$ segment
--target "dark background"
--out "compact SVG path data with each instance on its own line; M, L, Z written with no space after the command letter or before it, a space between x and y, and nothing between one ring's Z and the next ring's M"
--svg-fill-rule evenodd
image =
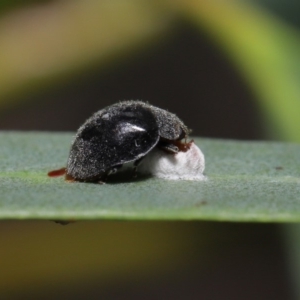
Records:
M22 105L9 111L2 112L0 123L1 129L31 130L74 131L94 112L106 106L121 100L137 99L147 101L152 104L176 113L192 129L194 135L209 137L244 139L260 139L264 137L263 131L255 104L255 99L246 83L230 63L220 49L216 47L208 37L187 23L181 22L174 30L177 34L158 47L138 56L107 71L84 71L72 81L61 87L55 88L37 96L29 96L28 100Z

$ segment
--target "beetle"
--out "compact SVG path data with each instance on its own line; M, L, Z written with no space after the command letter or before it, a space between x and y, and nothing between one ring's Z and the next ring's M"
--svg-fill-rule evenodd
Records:
M136 100L127 100L109 106L93 114L78 130L72 144L66 168L50 172L49 176L56 176L66 172L66 180L71 180L87 182L105 182L110 174L117 172L126 163L133 162L135 174L139 164L142 160L154 147L158 147L171 154L175 154L181 151L186 152L189 148L190 143L187 143L187 138L190 131L186 125L174 114L160 108L151 105L145 102Z

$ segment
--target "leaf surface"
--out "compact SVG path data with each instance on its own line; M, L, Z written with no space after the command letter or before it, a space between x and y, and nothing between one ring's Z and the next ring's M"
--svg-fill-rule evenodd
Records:
M299 163L300 145L288 143L260 142L247 142L196 138L195 141L205 154L206 162L205 174L208 180L202 182L192 181L173 181L141 176L136 179L125 173L110 178L109 182L104 185L85 183L69 183L64 181L63 177L48 178L47 171L65 167L73 133L43 133L1 132L0 136L1 140L0 155L0 219L44 219L77 220L81 219L176 220L208 220L280 222L300 222L300 168Z

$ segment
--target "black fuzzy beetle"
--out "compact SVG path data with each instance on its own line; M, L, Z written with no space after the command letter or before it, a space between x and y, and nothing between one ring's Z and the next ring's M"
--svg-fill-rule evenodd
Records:
M87 182L104 182L109 174L114 173L125 163L134 162L135 172L138 165L145 156L156 146L170 153L176 153L179 151L187 151L190 144L186 142L189 130L184 124L176 115L164 110L140 101L123 101L107 107L97 112L88 119L79 129L72 144L66 169L49 172L49 176L56 176L66 172L66 179ZM184 138L185 142L181 142Z

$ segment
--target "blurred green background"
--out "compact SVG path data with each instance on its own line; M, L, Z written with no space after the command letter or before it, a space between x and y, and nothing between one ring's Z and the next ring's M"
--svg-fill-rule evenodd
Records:
M300 142L300 41L299 22L300 6L297 1L261 0L196 1L190 0L115 0L111 1L79 0L15 1L0 1L0 130L22 130L75 131L87 117L103 107L124 99L141 99L178 114L193 131L194 135L223 138L282 140ZM7 221L1 223L1 267L0 293L4 299L54 299L161 299L297 299L297 249L292 247L298 232L297 224L290 228L272 224L251 224L200 222L80 222L63 227L51 222L19 222Z

